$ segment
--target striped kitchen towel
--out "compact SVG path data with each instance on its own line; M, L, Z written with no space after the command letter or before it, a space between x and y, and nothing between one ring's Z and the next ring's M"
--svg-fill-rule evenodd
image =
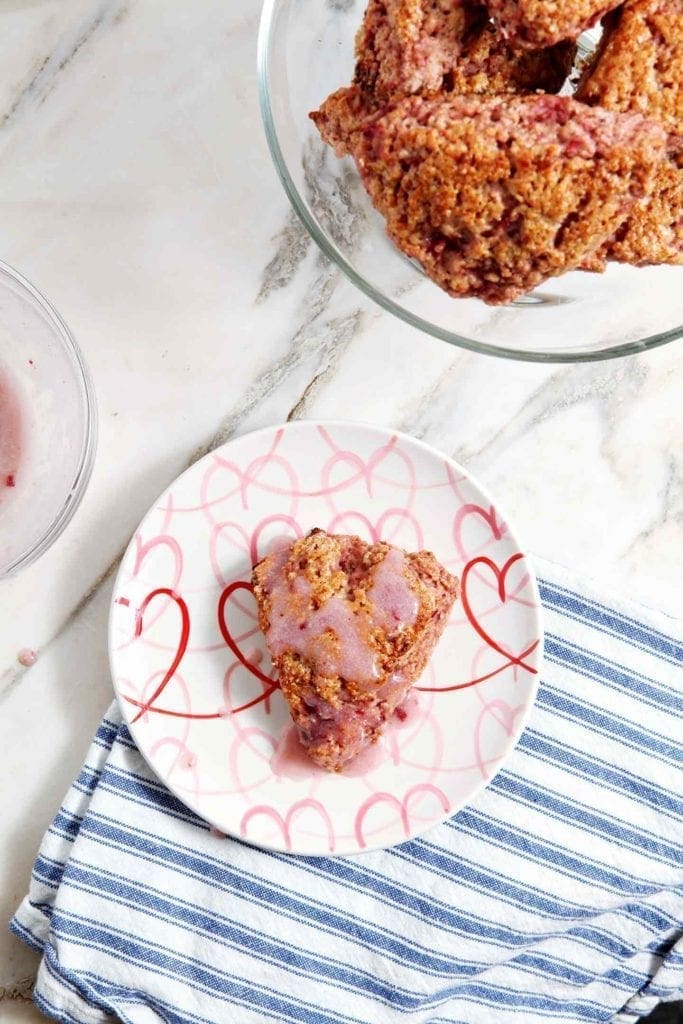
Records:
M600 595L547 563L538 566L545 613L546 655L537 703L517 748L500 773L471 805L422 837L388 850L346 858L306 858L262 852L234 840L220 838L165 790L141 758L114 705L105 716L80 773L44 838L27 895L10 927L43 955L34 995L39 1008L62 1022L90 1024L115 1018L131 1024L264 1024L457 1024L525 1022L635 1021L663 1000L681 998L683 987L683 635L675 621Z

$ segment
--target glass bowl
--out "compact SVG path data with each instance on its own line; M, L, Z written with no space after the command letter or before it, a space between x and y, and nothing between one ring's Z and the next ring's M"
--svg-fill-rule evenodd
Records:
M97 422L94 392L86 365L74 339L60 316L35 288L10 267L0 261L0 579L12 575L40 557L60 535L76 511L90 478L96 446Z
M260 100L267 138L276 168L293 207L318 245L368 296L412 326L455 345L485 353L529 361L567 362L595 360L641 351L683 337L683 267L636 268L612 263L603 275L575 272L550 280L525 297L507 306L491 307L475 299L453 299L431 282L416 264L404 257L387 238L382 217L373 209L350 158L339 160L321 140L308 115L334 90L352 79L354 37L367 0L265 0L259 36L258 57Z

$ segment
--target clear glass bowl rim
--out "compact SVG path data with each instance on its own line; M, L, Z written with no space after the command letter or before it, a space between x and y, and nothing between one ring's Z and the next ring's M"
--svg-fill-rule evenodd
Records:
M269 74L270 51L274 13L279 0L264 0L260 20L257 48L257 70L259 103L268 146L279 178L294 210L320 249L359 289L380 306L411 326L449 344L476 352L520 361L546 363L575 363L603 361L649 350L683 338L683 324L664 332L641 339L590 352L548 352L508 348L479 342L446 330L412 313L378 290L356 271L330 239L322 232L306 206L289 172L278 140L270 97Z
M52 521L34 543L0 571L0 580L10 577L33 563L47 551L67 527L81 502L91 476L97 447L98 421L95 391L87 364L72 333L58 312L39 290L10 265L0 259L0 271L10 277L40 307L52 326L73 369L79 384L84 411L85 426L77 468L66 499L55 515Z

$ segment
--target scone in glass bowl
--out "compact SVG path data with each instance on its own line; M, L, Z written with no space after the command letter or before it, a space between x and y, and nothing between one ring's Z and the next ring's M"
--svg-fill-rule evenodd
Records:
M683 267L631 267L611 263L604 274L574 272L548 281L528 296L504 307L491 307L476 299L453 299L427 279L420 268L401 254L386 237L383 219L373 208L350 158L339 160L320 138L308 115L334 90L348 83L352 77L354 36L362 17L366 0L264 0L259 42L259 81L261 105L268 142L280 178L295 210L319 246L367 295L411 325L455 345L490 354L532 361L565 362L596 360L645 350L683 336Z
M0 581L32 563L50 547L71 520L81 500L91 474L96 445L97 424L95 398L89 374L77 344L59 314L32 285L6 264L0 262Z

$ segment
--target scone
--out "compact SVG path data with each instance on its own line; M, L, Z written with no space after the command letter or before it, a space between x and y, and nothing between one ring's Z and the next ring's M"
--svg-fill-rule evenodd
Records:
M576 40L581 33L593 25L608 12L618 6L620 0L487 0L490 14L507 39L520 46L538 47L551 45L562 40Z
M252 581L261 627L302 745L314 762L329 771L339 771L377 737L414 682L419 678L446 624L458 591L458 580L446 571L430 552L407 553L384 542L371 545L354 536L329 534L315 529L309 535L271 553L254 567Z
M353 83L332 93L311 116L324 140L333 147L338 156L348 155L352 148L352 137L366 118L387 104L413 94L425 96L453 94L520 94L540 90L552 93L560 90L572 66L576 49L572 42L534 51L513 48L490 21L486 8L469 0L369 0L356 40L356 63Z
M406 255L420 262L426 274L453 296L476 296L491 304L509 302L547 279L579 266L610 239L638 200L651 194L654 177L665 151L666 137L662 127L638 114L623 114L585 106L569 97L538 95L522 96L409 97L366 119L351 138L352 153L371 201L385 218L389 236Z
M471 0L370 0L356 38L356 65L354 82L380 103L411 94L431 95L444 91L475 93L525 92L539 89L548 92L559 91L569 72L576 51L572 44L565 44L533 52L513 48L490 21L486 7Z
M601 269L609 259L638 265L664 263L683 264L683 0L629 0L606 21L603 40L594 60L584 74L578 88L577 99L612 110L645 112L660 123L668 135L667 157L661 164L651 195L636 204L629 217L592 261L592 269Z

